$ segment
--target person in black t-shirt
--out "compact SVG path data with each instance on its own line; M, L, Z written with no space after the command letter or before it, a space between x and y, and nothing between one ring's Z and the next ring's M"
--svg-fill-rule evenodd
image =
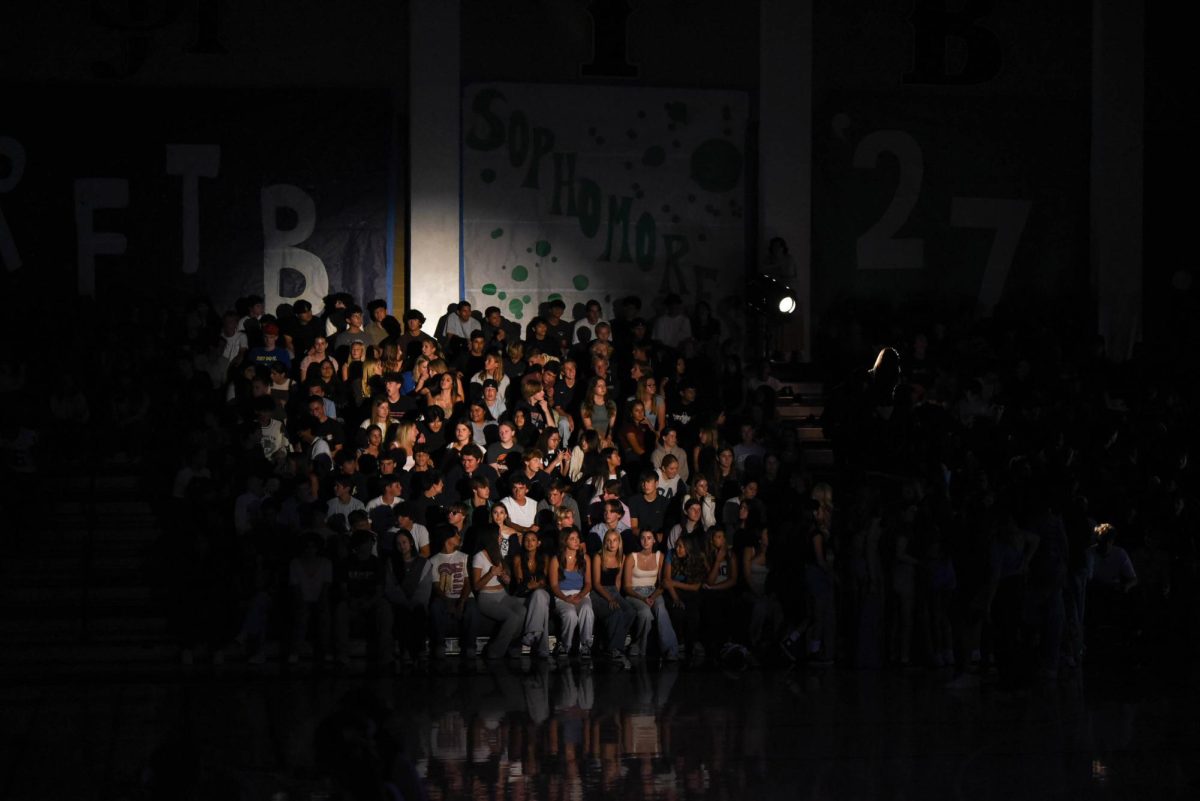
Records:
M334 457L341 451L345 443L345 430L339 421L327 415L325 400L317 396L309 399L307 406L309 413L317 422L316 435L324 439L329 446L330 452Z
M335 586L338 599L334 610L335 653L338 662L343 665L349 664L349 643L350 627L355 620L366 620L374 634L375 659L383 665L393 660L392 625L392 611L384 596L386 567L383 561L371 553L374 537L370 530L357 530L351 535L351 554L338 565L335 574Z
M389 372L384 377L385 391L389 409L389 420L394 424L406 418L416 407L416 403L411 397L402 395L401 390L403 382L401 374L397 372Z
M282 322L282 328L287 349L300 358L310 350L318 336L324 336L325 331L323 322L314 316L311 303L304 299L295 301L292 305L294 315Z
M668 500L658 494L658 475L652 470L646 470L639 475L639 483L641 494L630 497L625 502L629 510L632 528L639 532L650 531L654 533L657 542L662 542L665 529L665 517L669 504Z

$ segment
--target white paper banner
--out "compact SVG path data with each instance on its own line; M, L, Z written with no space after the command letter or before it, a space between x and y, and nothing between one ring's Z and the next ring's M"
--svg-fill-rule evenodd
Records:
M739 92L531 84L478 84L464 91L462 221L466 296L476 307L499 305L510 318L528 321L541 303L561 296L569 308L595 297L610 314L612 300L634 293L642 298L644 313L649 316L654 300L674 291L690 307L703 298L716 310L725 310L742 291L745 262L746 130L747 98Z

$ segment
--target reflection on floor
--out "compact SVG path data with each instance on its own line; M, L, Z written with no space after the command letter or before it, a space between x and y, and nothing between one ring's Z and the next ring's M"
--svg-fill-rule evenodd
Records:
M989 688L947 691L944 674L929 672L683 672L673 667L620 673L524 665L437 675L286 677L240 672L105 678L51 684L27 681L0 689L3 753L0 797L15 799L124 799L161 798L274 799L385 798L379 787L390 781L406 799L592 799L944 798L948 799L1126 797L1162 799L1200 797L1200 710L1194 683L1136 675L1091 675L1016 695Z

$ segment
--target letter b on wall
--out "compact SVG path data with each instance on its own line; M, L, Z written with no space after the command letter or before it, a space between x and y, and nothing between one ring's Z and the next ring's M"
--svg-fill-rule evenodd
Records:
M309 238L315 229L316 223L315 203L307 193L295 185L277 184L262 188L261 202L264 243L264 297L267 310L273 314L279 304L305 299L311 302L315 310L322 308L324 297L329 293L329 279L324 263L314 254L297 246ZM303 287L298 294L283 295L283 281L286 271L293 271L303 279ZM295 218L295 224L285 227L281 212Z

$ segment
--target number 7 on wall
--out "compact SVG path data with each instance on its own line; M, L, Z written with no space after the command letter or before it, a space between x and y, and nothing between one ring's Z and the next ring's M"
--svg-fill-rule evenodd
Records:
M875 169L883 152L891 153L898 161L899 173L892 200L880 219L858 238L856 245L857 267L861 270L924 269L924 238L893 238L907 221L919 198L923 177L924 162L921 147L914 137L902 130L878 130L862 138L854 153L853 166L860 169ZM1008 277L1032 204L1028 200L955 196L951 201L951 226L965 228L992 228L996 231L985 267L979 295L980 304L989 311L998 302Z
M955 227L972 228L990 228L996 230L984 271L979 294L979 304L989 312L1000 299L1015 257L1018 245L1029 215L1032 203L1028 200L955 196L951 202L951 225Z

